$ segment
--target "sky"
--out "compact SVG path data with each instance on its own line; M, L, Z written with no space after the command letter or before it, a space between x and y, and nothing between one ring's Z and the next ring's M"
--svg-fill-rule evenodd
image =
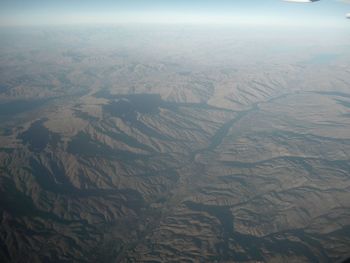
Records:
M148 23L166 23L221 24L256 25L292 26L341 27L350 26L350 21L345 19L345 15L350 9L350 2L346 0L326 0L309 4L288 3L281 0L122 0L26 0L0 0L0 26L33 25L88 24Z

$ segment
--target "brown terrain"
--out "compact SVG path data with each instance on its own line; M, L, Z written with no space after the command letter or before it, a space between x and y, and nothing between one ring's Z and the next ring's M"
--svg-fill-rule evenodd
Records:
M336 262L350 256L350 54L348 50L349 37L300 34L296 40L293 32L260 33L258 43L251 32L242 32L237 29L159 28L108 28L57 28L53 30L42 28L1 33L0 74L0 257L2 262Z

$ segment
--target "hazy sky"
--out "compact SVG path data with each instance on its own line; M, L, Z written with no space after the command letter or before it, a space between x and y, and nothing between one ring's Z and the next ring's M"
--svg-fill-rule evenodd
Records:
M217 23L242 24L281 25L324 26L350 26L350 22L343 17L350 9L350 5L346 4L347 0L326 0L310 4L301 4L287 3L280 0L126 0L122 1L117 0L5 0L0 0L0 25L44 25L48 24L113 23L206 23L213 24Z

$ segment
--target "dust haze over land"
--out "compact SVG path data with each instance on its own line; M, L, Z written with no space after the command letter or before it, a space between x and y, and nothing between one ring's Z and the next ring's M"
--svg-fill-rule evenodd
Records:
M6 262L50 262L57 261L96 262L170 262L334 262L350 255L350 64L349 37L344 30L321 30L293 28L212 26L177 25L172 26L134 25L133 26L43 27L0 29L0 257Z

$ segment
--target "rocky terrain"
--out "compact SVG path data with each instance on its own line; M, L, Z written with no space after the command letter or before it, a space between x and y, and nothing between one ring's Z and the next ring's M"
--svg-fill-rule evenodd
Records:
M0 256L2 262L338 262L350 255L350 57L348 37L301 34L295 40L290 32L261 32L259 46L251 34L234 29L168 28L94 28L19 29L9 32L2 28L0 44Z

